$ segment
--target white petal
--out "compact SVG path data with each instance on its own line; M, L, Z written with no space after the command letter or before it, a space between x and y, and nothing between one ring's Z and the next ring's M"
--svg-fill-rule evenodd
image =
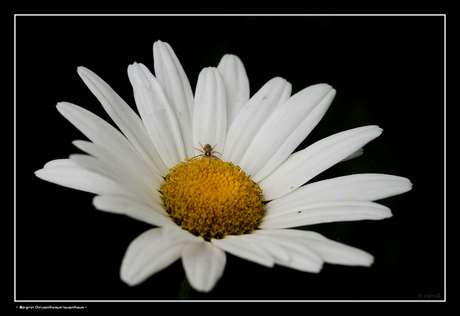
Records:
M290 261L285 261L275 262L279 265L288 267L292 269L298 270L304 272L314 273L318 273L321 271L323 264L314 261L308 256L300 252L290 248L287 248L289 252L290 257Z
M175 225L160 205L153 206L151 205L147 205L138 200L124 196L118 195L104 195L102 196L96 196L93 200L93 205L99 210L113 213L126 215L140 221L156 226Z
M139 157L139 153L127 139L117 130L112 126L97 116L83 108L73 104L65 102L57 103L57 110L67 119L87 137L94 143L100 146L113 154L128 164L133 160L135 156Z
M144 65L135 63L128 67L128 74L134 91L134 95L138 109L149 136L153 144L168 168L172 168L185 159L186 155L180 129L175 114L170 105L160 85L156 79Z
M74 189L97 194L126 194L126 190L120 185L105 177L81 167L69 159L60 159L48 162L43 169L37 170L35 173L36 176L42 179L56 184Z
M363 154L364 149L362 148L360 149L348 156L342 160L340 161L343 162L359 157Z
M289 98L291 90L291 84L282 78L276 77L266 83L244 106L233 121L232 125L228 128L224 152L222 154L222 159L226 161L230 161L238 165L258 131L262 126L276 107L283 103Z
M318 240L315 242L309 242L308 246L320 254L324 261L328 263L335 264L355 266L370 266L375 261L372 255L360 249L349 246L327 239L323 237L322 240Z
M377 137L382 133L382 129L376 126L365 126L338 133L323 139L304 149L291 155L281 166L266 178L259 183L264 192L264 196L266 200L271 200L282 196L294 190L312 178L340 161L370 141Z
M258 240L258 236L252 234L247 235L233 236L227 236L222 239L211 239L212 243L223 250L241 258L257 263L261 265L269 267L273 267L274 263L273 257L257 244Z
M136 149L140 157L154 170L159 174L165 174L169 171L162 161L158 153L152 144L148 136L142 121L138 116L124 100L105 82L99 77L88 69L84 67L78 67L78 73L88 87L100 102L109 115Z
M288 233L283 234L279 231L285 231L289 232L289 230L277 230L279 234L271 234L272 230L258 230L253 233L260 238L266 239L273 243L280 245L286 249L291 248L296 251L304 254L310 257L310 259L320 265L322 264L321 258L313 251L305 245L305 239L301 236Z
M181 242L182 243L196 242L200 243L205 241L202 237L196 236L192 234L188 231L183 229L175 224L176 225L172 225L165 227L164 227L162 232L163 236L171 242L177 243Z
M133 159L126 161L122 161L116 156L96 144L84 141L74 141L73 144L78 148L86 152L101 161L106 169L110 169L122 177L117 179L129 179L128 181L138 187L142 188L142 191L146 192L148 196L153 198L157 203L162 204L161 199L159 194L160 186L164 179L158 175L152 170L146 168L145 164L135 156L129 158ZM123 182L117 182L123 185Z
M128 191L139 198L144 202L150 205L155 205L161 203L160 193L154 188L143 185L143 183L131 173L121 168L114 168L113 165L109 165L91 156L78 154L70 155L70 159L80 166L105 177L123 186Z
M209 242L203 242L201 243L189 243L183 248L182 255L182 262L188 280L193 288L201 292L208 292L212 290L217 282L221 277L225 268L226 260L225 252L216 246Z
M227 126L229 127L243 106L248 102L250 93L249 90L249 81L243 64L239 58L234 55L228 54L223 56L217 68L219 71L225 84L227 105Z
M195 96L195 103L193 115L193 140L195 148L201 149L201 145L209 144L212 146L217 145L214 150L221 154L224 147L227 127L225 89L224 84L220 75L216 68L209 67L202 70L199 76ZM196 150L194 154L199 156L200 152Z
M288 228L330 222L365 220L378 220L391 217L392 215L390 209L382 205L376 203L364 201L349 201L340 200L336 201L331 201L319 202L286 209L284 211L265 215L262 222L259 227L263 229Z
M290 253L290 251L286 250L286 248L280 245L269 240L266 240L262 238L262 239L258 240L257 245L257 246L261 248L266 252L274 259L275 263L284 262L289 262L290 258L291 258Z
M373 256L366 252L356 248L352 247L330 240L315 232L298 230L282 229L278 230L261 230L256 232L262 236L266 235L278 240L284 240L294 242L295 239L301 246L310 248L316 252L325 262L334 264L353 265L368 266L372 264L373 260Z
M284 196L271 201L267 205L267 214L273 214L291 208L322 201L333 200L353 200L372 201L381 199L406 192L411 190L412 185L408 179L402 177L383 174L356 174L354 175L344 176L320 181L303 186Z
M97 158L113 168L125 170L127 173L131 173L139 181L146 186L155 190L160 190L160 185L164 182L163 178L146 166L144 162L140 160L138 156L132 155L129 160L123 161L116 156L100 146L90 142L84 141L74 141L73 144L81 150Z
M253 175L252 179L257 182L263 179L280 165L295 149L305 138L317 124L321 119L327 110L335 95L335 90L330 86L326 84L318 84L307 88L294 95L283 104L276 108L257 133L241 161L240 166L248 174Z
M78 165L77 165L69 159L55 159L57 160L52 160L48 162L44 165L43 169L46 169L58 167L74 167L74 166L78 167Z
M155 75L165 94L174 110L179 126L184 143L185 150L188 157L192 157L194 154L193 150L192 131L192 117L194 100L192 90L188 79L177 57L169 44L161 41L156 41L153 46Z
M306 246L305 239L300 236L294 236L290 234L270 234L271 230L260 230L253 233L274 246L282 247L283 251L288 255L285 257L275 256L275 263L281 265L293 268L301 271L317 273L321 270L323 263L323 259L312 249Z
M152 275L165 268L180 258L184 243L172 243L162 236L162 228L155 228L145 232L132 241L126 252L122 262L120 274L122 280L130 286L138 285Z

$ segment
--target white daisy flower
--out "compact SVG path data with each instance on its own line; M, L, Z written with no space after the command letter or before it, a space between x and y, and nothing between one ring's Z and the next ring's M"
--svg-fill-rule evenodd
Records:
M125 215L155 226L135 239L128 248L121 264L121 279L129 285L136 285L181 258L187 278L194 289L204 292L211 291L222 275L226 264L226 252L267 267L272 267L276 264L307 272L318 273L325 263L347 265L370 266L374 257L367 252L330 240L315 232L289 228L327 222L384 219L392 216L390 209L372 201L409 191L412 185L407 178L382 174L357 174L304 184L331 166L360 152L361 148L383 132L378 126L368 126L352 129L325 138L298 152L292 153L322 118L335 96L335 90L327 84L312 85L291 96L291 84L279 77L270 80L249 99L249 81L242 63L235 55L224 55L217 68L204 68L200 74L194 96L185 72L169 44L159 41L153 45L155 77L144 65L136 63L129 66L128 73L140 117L98 76L84 67L78 67L78 74L101 103L120 131L94 114L74 104L63 102L57 105L57 110L91 141L75 141L74 145L89 155L75 154L69 158L50 161L36 175L45 180L64 186L96 194L93 203L98 210Z

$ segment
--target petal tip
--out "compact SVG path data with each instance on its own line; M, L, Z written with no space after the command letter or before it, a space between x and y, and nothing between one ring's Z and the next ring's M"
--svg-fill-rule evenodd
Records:
M34 171L34 175L39 178L42 179L43 179L43 173L44 169L41 169Z
M141 283L142 282L137 282L133 280L133 278L129 275L128 271L125 271L128 269L123 268L123 265L122 268L120 270L120 279L126 284L131 287L135 286Z
M62 115L62 111L64 111L67 107L68 109L68 103L64 102L59 102L56 104L56 108Z

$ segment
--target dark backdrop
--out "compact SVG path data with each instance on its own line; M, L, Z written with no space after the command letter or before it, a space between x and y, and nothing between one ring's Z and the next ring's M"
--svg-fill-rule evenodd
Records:
M120 263L128 244L150 226L125 217L96 211L92 205L92 195L58 186L36 178L33 172L51 160L65 157L79 151L71 145L71 141L86 138L57 113L55 106L60 100L76 103L108 120L101 106L77 75L76 68L81 65L93 70L107 82L133 107L134 101L126 71L129 64L140 61L153 70L152 43L159 39L170 43L178 56L194 89L199 72L203 67L216 66L224 53L237 54L245 65L253 95L265 82L276 76L282 76L293 84L293 94L311 84L326 82L337 88L337 95L327 114L301 147L339 131L365 125L376 124L384 129L384 134L365 147L365 154L359 158L335 166L321 175L317 179L362 172L381 172L408 177L414 185L412 192L380 201L392 209L394 217L384 220L324 224L304 228L317 231L331 239L364 249L375 256L375 263L371 268L349 267L326 264L320 274L309 274L281 267L269 269L229 255L224 275L213 292L206 294L193 293L192 299L376 299L413 300L444 297L444 146L444 18L412 16L356 17L201 17L32 17L18 16L16 35L17 123L16 294L17 299L44 300L88 300L175 299L184 276L180 260L133 289L119 280Z

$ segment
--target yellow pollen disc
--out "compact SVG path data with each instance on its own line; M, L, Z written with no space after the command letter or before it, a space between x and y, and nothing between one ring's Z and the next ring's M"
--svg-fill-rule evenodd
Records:
M256 183L249 178L239 167L227 162L217 159L204 158L200 159L192 158L185 161L171 169L161 188L162 197L167 211L175 223L195 235L203 237L207 240L214 238L222 238L227 235L238 235L246 233L257 228L265 212L263 202L262 191Z

